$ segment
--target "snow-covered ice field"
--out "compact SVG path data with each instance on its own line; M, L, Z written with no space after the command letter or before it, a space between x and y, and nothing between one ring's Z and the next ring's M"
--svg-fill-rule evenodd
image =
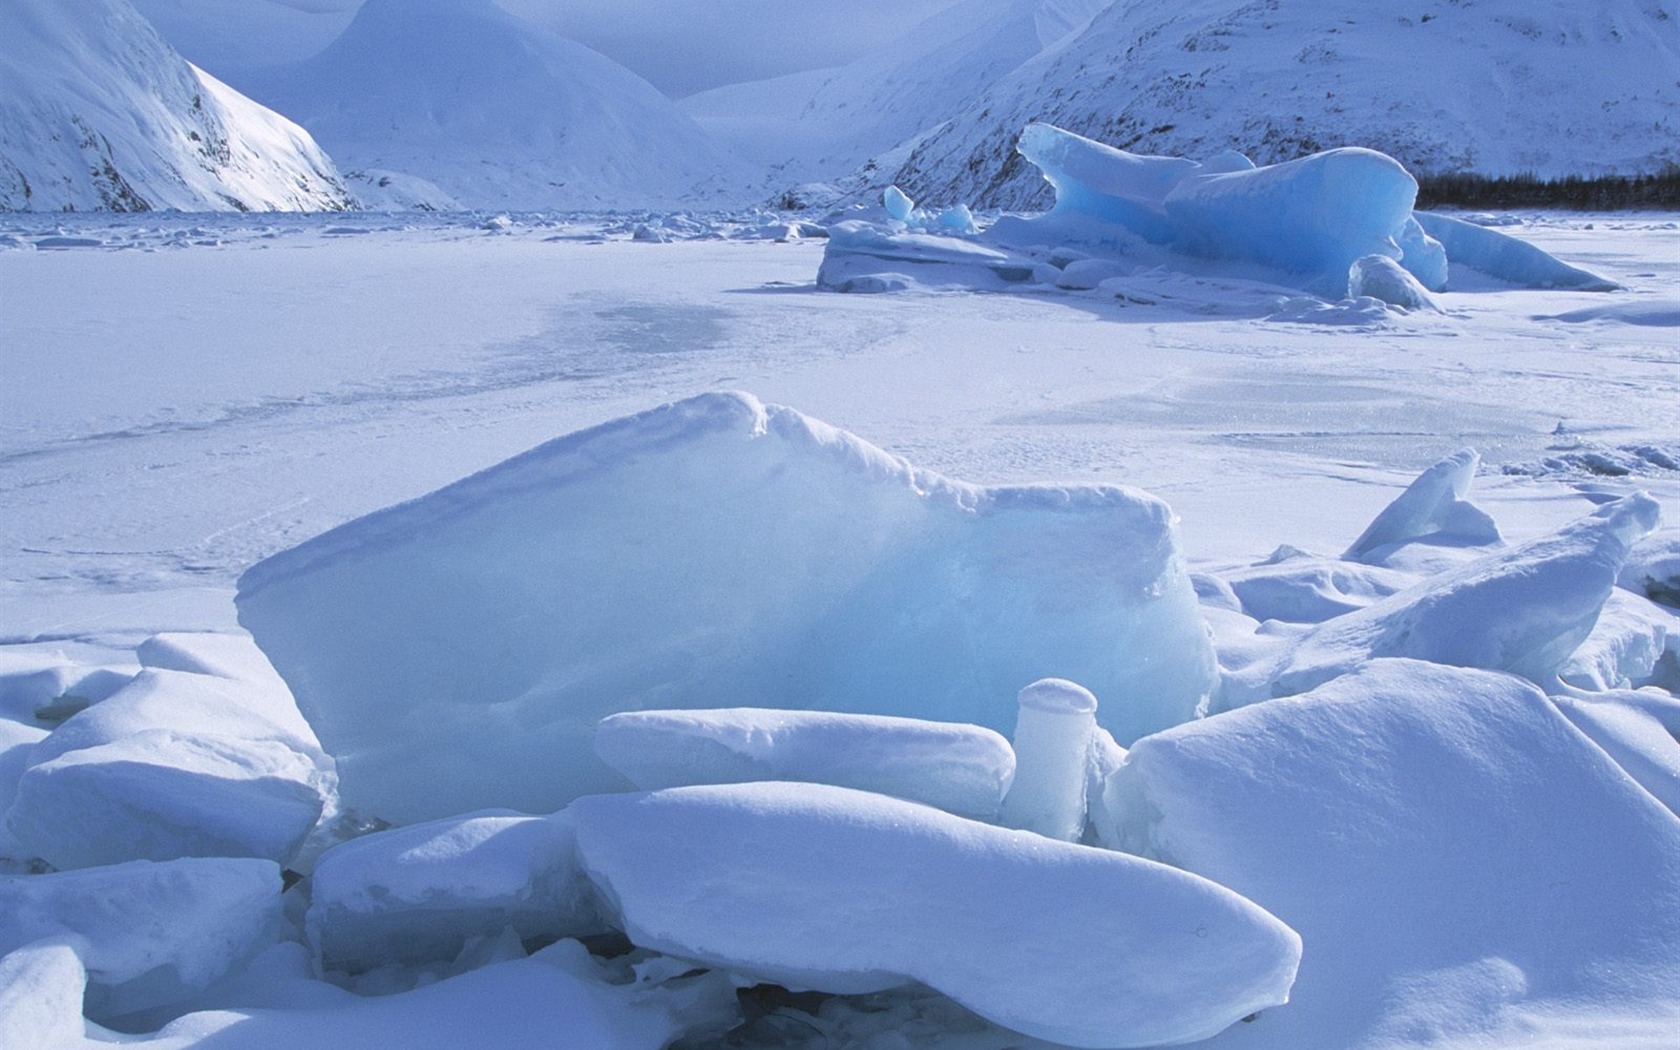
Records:
M1279 290L1225 276L1143 274L1117 293L1026 282L1001 290L841 294L817 288L823 241L738 236L632 240L638 221L583 216L0 216L0 856L41 855L68 872L0 882L0 1045L85 1046L73 996L147 1046L522 1046L565 1032L580 1047L722 1046L738 1015L728 973L861 997L832 1000L813 1016L775 1009L736 1038L746 1045L1001 1050L1043 1044L1257 1048L1670 1046L1680 1015L1680 710L1668 694L1613 685L1675 685L1671 614L1608 589L1627 548L1665 511L1680 517L1680 221L1663 214L1519 214L1500 228L1623 286L1609 292L1519 290L1480 280L1436 295L1440 311L1368 308L1358 301L1279 308ZM1135 633L1115 662L1146 665L1135 680L1190 687L1182 725L1130 724L1129 665L1093 688L1042 681L1023 694L1012 752L990 730L1008 733L1011 691L970 720L936 709L938 675L954 695L1028 667L1085 565L1100 593L1129 565L1148 585L1077 606L1057 630ZM509 780L531 780L551 742L591 741L603 765L537 793L531 816L474 795L497 776L391 776L437 758L440 744L506 759ZM638 689L629 707L653 707L673 680L719 691L737 711L646 715L554 729L553 704ZM846 716L759 710L779 698L742 689L774 671L818 698L825 683L899 683L910 711L860 705ZM646 547L646 566L753 538L664 593L612 591L612 581L641 578L567 542ZM348 807L377 798L401 823L318 856L294 852L337 786ZM561 654L514 644L535 618L599 606L606 648L583 637ZM109 669L77 692L111 694L47 737L31 720L71 664ZM976 606L993 632L962 637L962 664L920 663L919 630L940 641L942 605ZM405 500L414 500L560 436L683 402L558 444L477 479L291 552L310 538ZM159 634L251 629L310 716L243 644ZM306 900L270 893L275 860L314 870ZM393 717L414 680L463 705ZM1226 677L1211 702L1240 710L1189 718L1214 677L1200 609ZM891 714L983 722L986 729L868 720ZM219 859L120 869L113 861L204 853ZM862 599L823 591L824 572L853 573ZM1427 467L1428 488L1371 525ZM799 498L835 492L831 524ZM736 612L770 639L726 637ZM150 936L100 936L140 916ZM773 435L742 452L731 427ZM1180 518L1176 542L1151 492Z
M1441 295L1446 316L1414 314L1368 328L1223 317L1218 287L1147 305L1078 293L838 295L813 289L823 243L600 241L601 223L536 220L490 231L467 219L6 217L0 228L0 540L5 642L128 642L163 629L231 629L233 579L253 562L350 518L423 493L565 432L706 390L741 389L837 425L917 464L973 483L1114 482L1145 488L1173 505L1193 567L1255 561L1282 544L1335 554L1423 467L1465 445L1484 457L1476 494L1511 538L1524 539L1585 511L1599 490L1680 494L1680 474L1647 464L1632 478L1565 468L1584 452L1645 444L1680 451L1680 222L1665 215L1539 215L1507 230L1628 287L1613 294L1506 290ZM1635 305L1646 311L1571 322L1557 315ZM99 246L39 249L58 236Z

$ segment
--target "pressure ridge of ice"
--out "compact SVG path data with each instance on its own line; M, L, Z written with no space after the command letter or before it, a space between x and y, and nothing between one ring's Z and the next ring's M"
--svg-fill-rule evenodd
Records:
M1150 495L1116 487L982 488L938 477L802 414L737 394L707 394L560 439L431 495L351 523L251 568L241 580L239 616L277 667L338 767L346 807L400 823L497 806L548 813L579 795L630 786L593 754L591 734L602 716L635 709L763 707L907 716L1011 730L1017 689L1046 675L1074 679L1104 699L1098 720L1123 743L1193 717L1216 683L1211 647L1183 562L1170 509Z

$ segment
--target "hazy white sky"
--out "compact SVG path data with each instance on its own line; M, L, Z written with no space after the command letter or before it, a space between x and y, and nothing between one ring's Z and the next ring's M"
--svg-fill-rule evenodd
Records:
M497 0L501 5L608 55L675 97L723 84L842 64L894 38L931 13L951 5L957 0L843 0L817 4L807 0ZM295 60L327 44L362 0L133 0L186 56L216 73L219 65L230 74L242 67Z

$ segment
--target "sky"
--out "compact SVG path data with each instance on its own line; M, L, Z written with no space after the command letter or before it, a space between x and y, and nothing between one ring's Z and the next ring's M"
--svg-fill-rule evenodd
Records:
M848 0L839 4L813 4L803 0L498 0L506 9L550 27L615 59L675 98L722 85L846 63L902 34L928 15L954 4L958 0ZM344 27L360 0L134 0L135 4L185 56L217 75L231 77L252 66L301 60L324 46Z

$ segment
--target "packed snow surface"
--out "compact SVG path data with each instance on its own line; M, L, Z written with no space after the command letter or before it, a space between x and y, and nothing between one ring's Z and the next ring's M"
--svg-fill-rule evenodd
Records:
M1653 1019L1673 1014L1672 985L1680 964L1680 823L1580 734L1536 688L1511 676L1405 660L1377 660L1300 697L1275 700L1170 730L1137 743L1108 783L1110 824L1102 840L1197 872L1251 898L1299 931L1307 948L1289 1008L1265 1013L1250 1031L1231 1031L1209 1047L1260 1045L1324 1050L1448 1036L1494 1044L1545 1033L1549 1005L1592 1002L1608 1012Z
M898 715L1011 729L1017 689L1047 675L1069 676L1109 699L1098 719L1123 742L1193 717L1215 686L1214 662L1167 506L1148 494L1113 486L979 488L930 474L821 422L738 393L695 397L559 439L425 498L354 522L255 566L241 578L240 618L289 682L304 713L338 763L344 805L398 823L497 805L547 813L581 794L626 786L592 751L594 723L621 710L750 706Z
M993 827L886 797L823 785L766 783L584 797L571 806L585 867L622 913L632 942L793 986L859 993L919 980L1007 1028L1076 1047L1138 1047L1191 1041L1209 1036L1256 1010L1284 1002L1300 959L1301 944L1291 930L1234 893L1184 872L1131 857Z
M813 711L737 708L713 710L631 711L608 716L595 728L594 749L599 758L643 791L681 786L774 780L822 783L864 790L928 804L973 819L994 820L1016 769L1016 754L1000 734L976 725L933 722L912 718Z
M61 211L71 210L312 211L345 209L353 203L333 164L298 125L248 99L182 59L126 0L7 0L0 15L0 210Z

